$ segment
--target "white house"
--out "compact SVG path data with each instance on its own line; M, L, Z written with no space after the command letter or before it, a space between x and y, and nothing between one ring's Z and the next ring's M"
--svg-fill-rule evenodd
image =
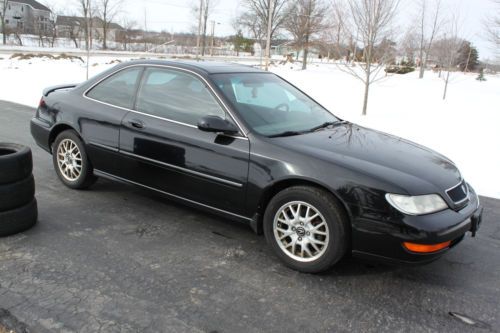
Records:
M5 18L5 24L8 30L16 32L20 34L34 34L45 33L51 30L52 24L50 19L51 15L50 9L35 0L9 0L7 7Z

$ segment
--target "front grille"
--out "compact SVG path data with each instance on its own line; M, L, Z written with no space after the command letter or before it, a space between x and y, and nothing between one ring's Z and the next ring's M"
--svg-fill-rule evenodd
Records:
M454 203L460 203L466 200L468 196L469 192L467 184L463 181L454 187L446 191L446 192L450 198Z

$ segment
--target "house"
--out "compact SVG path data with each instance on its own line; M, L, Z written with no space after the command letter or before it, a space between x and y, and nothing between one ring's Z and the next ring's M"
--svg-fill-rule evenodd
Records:
M85 17L69 16L58 16L56 20L56 26L57 36L59 37L75 39L81 39L85 38L85 31L87 24ZM104 22L101 18L93 17L91 23L93 39L103 39L104 33ZM120 32L124 30L121 26L112 22L107 26L107 40L116 41L117 38Z
M52 27L51 16L51 12L49 8L34 0L9 0L6 11L5 19L5 23L8 31L12 31L21 34L38 34L42 33L44 34L50 31Z

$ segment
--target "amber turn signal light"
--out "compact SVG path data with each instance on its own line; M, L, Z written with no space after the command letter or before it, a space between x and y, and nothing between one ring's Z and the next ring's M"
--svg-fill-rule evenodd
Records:
M450 246L451 242L452 241L448 241L446 242L435 244L421 244L406 242L403 243L403 246L408 250L412 252L419 253L430 253L439 251Z

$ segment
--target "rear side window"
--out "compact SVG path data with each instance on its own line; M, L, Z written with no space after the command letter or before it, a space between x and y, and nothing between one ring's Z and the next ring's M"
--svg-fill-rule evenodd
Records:
M198 78L190 74L179 71L161 68L150 68L145 71L143 82L137 97L136 107L137 111L164 118L192 125L196 125L203 116L210 115L215 115L225 118L225 113L208 89Z
M89 97L96 100L117 106L129 109L132 109L136 87L141 74L142 68L138 67L137 68L127 69L119 72L106 79L93 88L87 95Z

